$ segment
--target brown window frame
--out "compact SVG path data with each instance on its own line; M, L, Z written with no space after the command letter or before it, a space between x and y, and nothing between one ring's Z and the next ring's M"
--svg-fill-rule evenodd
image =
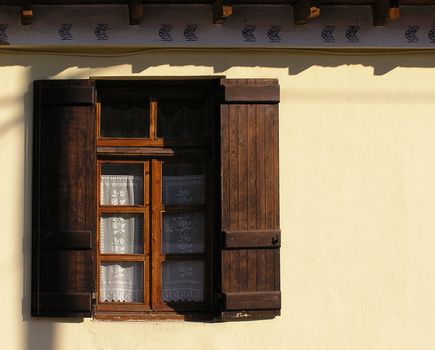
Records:
M215 129L214 122L218 120L215 97L216 89L209 84L203 84L199 82L187 83L183 81L175 84L169 84L172 88L169 92L164 89L169 85L163 81L159 86L148 87L146 83L124 85L115 82L108 88L97 88L96 119L97 170L96 213L96 290L95 317L108 318L115 316L127 317L126 313L145 313L166 318L189 314L211 314L213 310L213 271L215 231L214 212L216 207L213 205L216 161L214 138ZM157 137L158 103L161 98L171 98L175 96L179 99L202 96L206 104L207 112L206 129L207 139L165 139ZM101 102L115 94L117 102L132 97L149 101L149 138L140 138L100 137L102 113ZM162 201L163 162L175 162L202 164L206 180L205 189L206 197L204 205L183 207L164 205ZM130 163L143 164L144 174L143 182L144 200L142 205L126 206L100 206L101 165L106 163ZM131 261L144 263L144 303L101 302L100 297L100 264L109 261ZM101 254L100 249L100 218L102 213L144 213L144 247L143 254ZM205 215L204 253L164 254L162 250L162 216L164 212L194 211L199 208ZM162 300L162 265L165 260L189 260L204 261L204 302L187 302L167 303ZM190 87L197 84L208 87L208 96L196 87Z

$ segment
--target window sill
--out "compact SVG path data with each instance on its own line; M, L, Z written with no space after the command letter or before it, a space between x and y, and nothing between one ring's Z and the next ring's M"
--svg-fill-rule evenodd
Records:
M147 321L181 321L204 322L211 322L216 321L213 314L209 313L185 313L181 314L173 312L107 312L96 311L93 318L96 321Z

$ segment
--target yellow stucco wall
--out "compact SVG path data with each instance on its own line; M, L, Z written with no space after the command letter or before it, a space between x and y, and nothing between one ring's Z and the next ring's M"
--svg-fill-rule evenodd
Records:
M35 54L0 54L0 346L4 350L39 349L190 349L292 349L296 350L343 349L435 349L435 53L365 54L336 54L297 52L207 52L153 51L129 56L105 57ZM282 316L269 321L216 324L181 322L109 322L30 319L30 238L32 81L36 79L61 78L87 78L91 76L190 76L214 74L235 78L278 78L281 86L280 123L280 192L282 241L281 280L283 305Z

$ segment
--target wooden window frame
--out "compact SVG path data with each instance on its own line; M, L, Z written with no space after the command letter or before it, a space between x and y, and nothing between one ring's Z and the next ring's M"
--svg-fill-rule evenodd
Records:
M204 316L211 315L213 311L213 285L215 226L215 206L213 202L216 167L215 123L217 114L215 95L216 89L210 89L211 94L205 98L207 111L207 139L191 140L166 140L157 137L158 99L171 97L171 93L164 92L164 88L142 89L144 96L149 97L150 108L149 138L138 139L134 138L100 138L101 118L101 99L99 95L96 104L97 186L96 196L97 200L96 231L96 284L95 317L104 319L145 317L184 318L194 315ZM162 166L165 161L202 164L206 181L205 186L206 199L204 205L187 207L165 206L162 201ZM143 163L144 175L144 204L136 206L100 206L101 165L108 163ZM142 262L144 267L144 303L100 302L100 264L107 261L133 261ZM100 249L100 218L102 213L144 213L144 247L143 254L101 254ZM164 212L195 211L195 208L204 212L205 216L204 252L187 254L164 254L162 250L162 217ZM204 262L204 302L187 302L167 303L162 300L162 263L171 260L198 260ZM120 101L130 89L136 97L141 93L136 88L115 86L110 88L108 95L122 91ZM190 97L197 95L189 91L183 91L182 96ZM190 86L181 81L179 86ZM99 91L104 97L104 87Z
M96 289L97 293L96 300L96 309L104 311L151 311L147 306L147 302L150 298L150 272L148 268L151 259L150 244L150 226L145 224L150 221L150 193L150 161L112 160L97 160L97 191L96 196L97 200L96 231L98 234L96 236ZM143 264L144 298L144 303L122 303L100 302L100 265L104 262L140 262ZM104 164L143 164L143 205L118 206L102 205L100 200L101 178L101 166ZM142 214L143 218L143 254L114 254L102 253L100 246L100 232L101 216L104 214L116 214L114 213L127 214Z

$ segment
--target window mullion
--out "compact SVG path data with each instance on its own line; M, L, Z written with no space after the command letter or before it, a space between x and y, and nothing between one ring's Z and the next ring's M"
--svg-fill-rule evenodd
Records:
M156 140L157 126L157 101L153 98L151 98L150 101L150 139L152 140Z
M152 307L155 311L160 303L161 287L161 209L162 163L160 160L154 159L152 161L152 180L151 196L152 218L151 228L152 236L151 249L152 261L151 265L152 265L151 275L152 287L151 293L152 297Z

